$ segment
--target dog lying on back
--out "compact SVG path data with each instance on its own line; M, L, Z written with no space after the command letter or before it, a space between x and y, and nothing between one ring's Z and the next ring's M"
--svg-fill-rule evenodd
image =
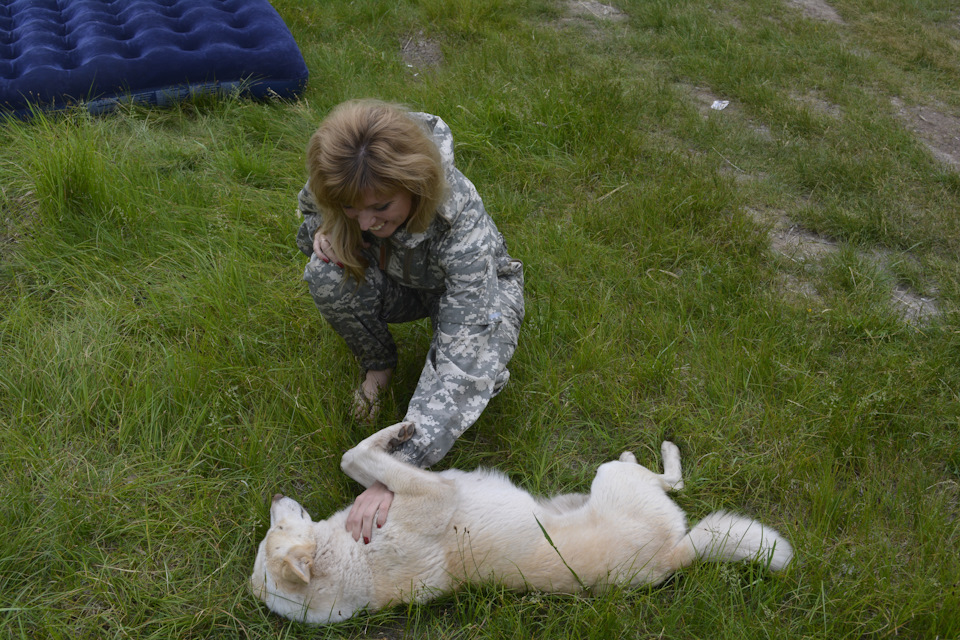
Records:
M270 528L260 544L250 582L253 593L274 612L297 621L324 624L343 620L363 609L374 610L405 602L429 600L471 581L495 582L513 589L552 592L575 592L612 585L656 584L696 560L715 561L757 560L777 572L789 563L793 554L790 544L775 531L752 520L724 512L710 514L688 531L685 514L665 493L682 488L679 449L672 443L663 441L664 474L657 474L638 464L632 452L599 467L589 494L570 494L539 500L495 472L485 470L428 472L397 460L388 452L414 434L413 423L398 423L373 434L342 456L342 470L367 488L378 480L396 493L388 521L368 545L358 544L345 529L346 509L318 523L293 499L276 494L270 509Z

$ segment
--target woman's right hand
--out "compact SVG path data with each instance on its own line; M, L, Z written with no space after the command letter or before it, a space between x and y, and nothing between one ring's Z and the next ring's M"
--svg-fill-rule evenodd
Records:
M377 481L357 497L348 515L346 522L346 528L356 542L362 537L365 544L369 544L372 538L374 523L379 530L385 523L395 494L382 483Z
M333 262L342 268L343 265L325 234L318 232L314 235L313 244L314 253L317 257L326 263Z

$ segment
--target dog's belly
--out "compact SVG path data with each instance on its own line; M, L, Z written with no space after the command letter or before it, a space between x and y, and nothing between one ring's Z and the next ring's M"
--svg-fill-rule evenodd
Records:
M614 583L637 583L658 582L675 568L670 561L670 552L685 532L684 516L665 494L639 491L637 485L621 487L618 501L591 498L579 506L564 510L546 508L528 493L512 484L505 476L494 472L447 470L440 474L453 481L454 490L445 496L449 503L427 507L409 496L398 497L377 547L378 600L383 603L426 599L451 590L466 582L493 582L517 590L534 589L557 592L573 592Z
M515 486L504 476L486 471L465 473L453 470L442 474L455 480L457 506L442 539L446 572L451 585L464 582L493 582L515 589L540 589L552 591L576 591L579 584L549 540L558 516L546 513L540 504L527 492ZM560 517L562 522L576 517L571 513Z
M576 592L584 588L596 588L615 583L657 583L674 569L670 558L671 552L682 534L666 528L655 531L637 531L635 527L619 525L606 518L593 519L589 522L562 523L546 516L538 520L532 512L524 517L501 523L499 527L470 527L457 531L452 543L447 543L446 564L451 575L463 582L494 582L513 589L534 589L552 592Z
M577 507L557 512L545 508L526 492L499 475L455 472L458 504L443 541L448 572L458 581L481 581L496 582L511 588L567 592L614 583L639 583L658 582L675 569L670 558L672 550L685 533L686 525L682 512L662 491L645 492L635 483L618 488L619 500L587 500Z
M484 470L471 471L447 470L438 474L452 481L450 493L444 494L444 504L425 505L414 495L397 496L386 525L375 543L376 581L383 586L382 597L390 602L425 599L450 590L467 581L497 582L519 588L524 586L521 567L537 554L544 541L543 533L537 523L537 502L525 491L516 487L504 475Z

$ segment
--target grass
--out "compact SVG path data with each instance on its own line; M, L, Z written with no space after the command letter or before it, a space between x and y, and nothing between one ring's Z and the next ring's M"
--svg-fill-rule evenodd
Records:
M205 98L163 111L133 107L100 118L77 112L0 126L0 634L9 638L355 637L359 638L960 637L960 427L960 260L960 171L936 159L893 102L960 117L959 16L952 2L832 2L842 23L804 18L800 7L775 0L616 1L623 20L574 19L561 1L277 2L312 70L310 88L295 105ZM775 577L754 566L693 566L658 587L573 596L514 593L479 585L429 604L399 607L324 629L289 623L267 612L244 591L257 543L267 527L267 498L277 491L296 496L317 517L348 503L358 487L339 472L339 455L366 433L349 419L348 403L359 372L341 340L321 321L300 279L304 261L293 243L306 140L330 106L357 95L396 100L442 116L456 133L458 164L476 184L515 256L525 261L527 314L509 385L440 466L494 465L536 493L586 489L597 465L631 448L645 465L658 466L660 440L674 438L684 456L686 488L677 498L693 521L720 507L745 512L783 531L798 549L795 565ZM402 357L387 415L402 416L430 338L427 326L397 328ZM441 65L410 68L400 55L402 41L420 32L443 52ZM935 306L935 313L912 323L890 294L897 287ZM800 230L819 239L824 252L793 254L772 241ZM714 98L732 101L723 112L706 108Z

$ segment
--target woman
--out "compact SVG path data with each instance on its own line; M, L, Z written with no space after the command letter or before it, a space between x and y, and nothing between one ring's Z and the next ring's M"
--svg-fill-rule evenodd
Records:
M397 350L387 324L430 317L434 333L420 378L404 419L416 423L416 435L397 449L396 456L423 468L441 459L505 384L510 376L506 367L515 350L524 310L522 264L509 256L503 238L485 209L473 184L454 166L452 133L439 117L409 112L396 105L373 101L352 101L337 106L320 125L307 147L308 182L298 196L304 220L296 237L300 250L311 258L303 275L321 314L344 339L365 372L354 397L354 414L371 427L377 421L380 399L397 364ZM374 520L379 528L385 522L393 495L382 485L373 485L357 498L346 523L356 539L370 540Z

